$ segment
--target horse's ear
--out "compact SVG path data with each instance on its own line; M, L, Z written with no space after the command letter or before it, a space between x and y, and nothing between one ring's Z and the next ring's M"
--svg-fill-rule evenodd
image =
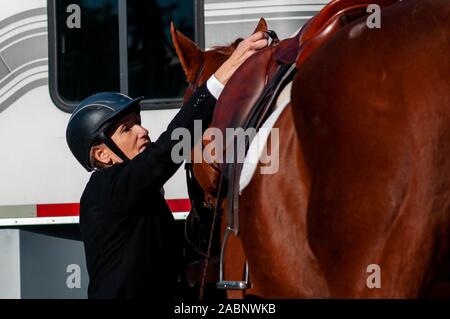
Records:
M267 23L265 19L262 17L261 17L257 26L254 32L253 33L253 34L258 32L261 31L267 31L268 29Z
M176 52L181 63L184 71L187 78L188 82L193 83L198 70L201 66L203 62L204 58L204 53L195 43L185 36L182 33L175 29L173 22L171 22L171 33L172 39Z

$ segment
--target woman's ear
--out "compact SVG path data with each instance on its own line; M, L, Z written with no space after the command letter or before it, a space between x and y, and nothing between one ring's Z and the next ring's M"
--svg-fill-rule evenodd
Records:
M111 155L109 150L104 143L99 145L97 145L93 146L91 153L93 158L94 159L98 162L104 164L104 165L108 165L112 164L112 160Z

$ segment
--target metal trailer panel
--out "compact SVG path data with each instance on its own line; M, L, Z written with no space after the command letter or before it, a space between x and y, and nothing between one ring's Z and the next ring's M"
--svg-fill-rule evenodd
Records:
M83 299L87 298L88 276L86 266L83 243L78 240L79 235L75 225L66 225L65 228L56 228L52 225L52 229L35 227L28 230L10 229L0 229L0 299Z
M280 39L288 38L294 35L306 21L316 14L329 1L325 0L258 0L244 1L222 0L205 0L204 10L205 20L205 43L207 48L219 45L224 45L231 42L240 37L246 37L252 33L261 17L264 17L268 24L269 29L274 30L278 35Z
M87 298L87 290L89 281L85 259L83 242L76 240L79 235L77 225L68 225L63 228L50 230L45 228L40 229L34 228L27 231L20 229L20 279L21 299L83 299Z
M0 299L16 299L20 298L20 245L19 230L5 229L0 229Z

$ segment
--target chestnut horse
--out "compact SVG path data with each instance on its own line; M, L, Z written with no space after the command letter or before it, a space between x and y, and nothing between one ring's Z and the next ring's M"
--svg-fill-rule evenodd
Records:
M366 17L360 17L344 26L313 50L307 59L297 62L298 71L292 83L291 102L274 124L279 130L279 172L271 175L256 174L240 196L240 237L232 237L225 253L225 275L227 279L242 280L245 261L249 264L251 288L245 291L229 292L230 297L254 295L266 298L405 298L426 297L439 281L448 277L450 270L450 162L446 158L450 151L450 2L446 0L409 0L382 7L380 29L366 28ZM204 83L231 53L236 44L203 52L178 32L172 30L175 45L189 82L194 86ZM217 104L216 109L239 113L239 99L230 105L235 89L253 80L249 68L255 55L240 68L230 80ZM194 174L211 201L216 197L220 174L215 166L203 163L194 165ZM371 276L377 273L378 283L370 286ZM261 21L256 30L267 29L265 22ZM222 119L215 116L212 127ZM272 146L269 138L266 146L269 151ZM227 224L223 218L222 229Z

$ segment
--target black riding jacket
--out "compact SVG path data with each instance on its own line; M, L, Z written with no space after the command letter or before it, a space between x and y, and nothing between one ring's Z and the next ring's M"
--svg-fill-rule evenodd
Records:
M119 164L93 173L85 189L80 202L80 228L84 244L88 271L90 279L88 290L88 298L171 298L181 262L181 245L179 235L175 233L175 220L160 190L165 183L177 170L181 164L173 162L171 158L172 147L180 141L171 139L172 130L180 127L188 129L194 137L194 120L201 120L203 129L207 128L211 122L216 100L204 85L199 88L182 108L156 142L149 145L144 151L129 162Z

